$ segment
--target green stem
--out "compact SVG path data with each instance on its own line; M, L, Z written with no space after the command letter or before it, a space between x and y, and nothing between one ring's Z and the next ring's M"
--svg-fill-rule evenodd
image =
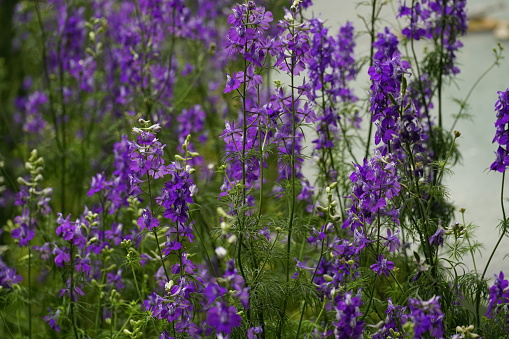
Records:
M472 261L474 266L474 270L476 275L478 274L477 265L476 267L476 262L474 254L470 240L470 233L468 229L467 228L466 238L469 246L469 250L472 258ZM465 217L465 212L464 210L460 210L460 211L462 215L462 219L464 227L466 228Z
M136 289L138 293L139 299L140 297L140 302L144 300L143 299L141 291L138 284L136 274L134 268L134 267L131 263L131 267L134 281Z
M505 172L503 172L502 179L500 199L501 207L503 216L502 227L502 231L500 236L495 246L492 251L488 260L481 276L481 281L484 279L485 275L493 257L498 247L502 240L505 236L507 232L507 221L505 209L504 204L504 194L505 176ZM479 312L480 304L480 294L481 292L479 287L478 289L476 299L477 326L481 325L480 324L480 316Z
M71 262L70 273L70 314L73 331L76 339L79 338L77 331L76 322L74 311L74 302L73 297L74 291L74 257L73 253L74 245L71 241L70 246L70 258Z
M2 312L0 312L0 316L2 319L4 323L4 324L8 331L11 338L14 339L14 337L5 319L2 314Z
M373 46L375 39L375 32L376 10L376 6L377 0L372 0L371 24L370 39L371 37L370 46L370 68L373 64L374 46L374 44ZM373 125L371 117L371 113L368 109L369 124L369 128L366 148L365 153L365 158L367 159L369 155L371 139L372 133Z

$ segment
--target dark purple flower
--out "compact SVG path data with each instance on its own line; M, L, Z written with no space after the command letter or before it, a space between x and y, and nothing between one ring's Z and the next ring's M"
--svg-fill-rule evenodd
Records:
M376 51L374 55L374 60L377 60L379 62L384 62L392 58L393 54L398 51L398 46L397 48L399 42L396 36L392 33L391 33L389 28L385 27L383 33L377 33L377 40L373 43L373 47L374 47Z
M206 321L208 325L215 329L216 329L216 333L223 333L227 334L231 333L232 329L241 325L242 319L237 313L237 309L233 306L229 306L223 302L217 302L214 306L207 310L207 317Z
M146 228L150 231L154 229L152 228L158 227L160 223L157 217L152 217L151 213L149 209L144 209L140 218L138 218L138 223L137 223L140 228L140 230L144 230Z
M509 305L509 282L505 278L502 270L497 277L495 274L495 280L493 285L490 289L490 294L488 302L488 306L486 315L491 318L492 318L501 311L502 307ZM508 318L509 321L509 315Z
M168 218L172 221L181 224L185 224L190 216L188 214L189 208L188 204L192 204L194 202L192 196L195 186L187 169L182 168L182 166L176 163L172 163L168 168L171 175L171 179L165 183L160 196L156 198L157 203L165 208L164 217Z
M442 61L445 75L451 75L459 73L459 69L454 64L456 53L463 45L459 39L459 37L465 34L467 30L466 0L455 0L433 1L426 0L418 1L412 1L411 7L407 6L407 0L400 2L399 17L409 17L409 26L402 29L402 34L409 39L417 40L424 38L434 41L437 44L442 43L446 54Z
M378 259L376 263L370 266L370 268L380 276L381 274L385 274L386 276L390 276L390 271L394 269L395 266L393 262L389 261L385 258L384 258L382 254L379 254Z
M372 122L377 125L377 130L375 136L375 144L379 144L381 140L386 144L394 138L398 130L398 122L402 105L400 88L404 74L408 73L410 66L408 62L400 59L401 55L397 50L391 57L382 62L375 60L372 66L368 69L368 73L372 82L370 99L371 105L370 111L372 114Z
M444 237L445 231L442 227L438 226L437 230L429 239L429 240L430 245L437 246L435 247L442 246L443 246L444 241Z
M89 275L91 267L91 265L90 267L91 261L88 254L83 258L82 258L78 256L75 260L75 267L77 272L82 272L88 275Z

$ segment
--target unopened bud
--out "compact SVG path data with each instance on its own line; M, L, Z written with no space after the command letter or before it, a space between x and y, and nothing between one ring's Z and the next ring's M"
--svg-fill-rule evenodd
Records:
M227 250L223 247L220 246L215 249L215 254L216 252L217 257L221 259L225 257L227 253Z

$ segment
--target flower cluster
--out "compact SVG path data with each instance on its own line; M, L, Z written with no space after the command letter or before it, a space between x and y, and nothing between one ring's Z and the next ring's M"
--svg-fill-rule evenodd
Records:
M490 294L488 302L487 312L486 315L491 318L492 318L497 314L505 307L506 313L509 313L507 309L509 305L509 282L505 278L503 272L500 272L498 276L495 274L495 280L493 286L489 289ZM509 315L508 320L509 322Z
M403 325L407 323L408 319L406 312L407 307L405 307L398 305L394 305L391 298L388 298L388 305L386 313L387 314L386 319L378 326L381 326L377 332L373 335L373 339L380 339L387 338L395 332L402 333L403 331Z
M114 160L113 159L114 170L109 180L107 180L105 175L100 173L95 176L91 179L90 187L88 191L88 196L92 196L99 193L109 204L105 206L110 214L117 212L122 207L128 206L128 199L130 188L131 188L131 194L135 194L139 191L136 187L130 187L132 182L136 181L132 175L130 154L132 149L127 137L128 136L123 135L120 141L115 143L113 148ZM101 212L104 207L99 206L96 212Z
M440 297L436 296L426 301L410 298L409 301L409 309L410 313L409 318L412 321L414 330L414 338L425 338L429 336L436 338L444 338L445 331L444 330L443 321L444 315L441 310L439 301Z
M466 33L467 29L466 4L466 0L426 1L412 1L412 6L407 6L406 0L399 6L399 17L408 17L410 21L408 26L402 30L403 35L410 39L418 40L424 38L443 43L443 47L446 52L446 58L442 62L445 75L451 75L459 73L459 69L454 64L456 51L464 45L457 39Z
M309 88L307 97L315 102L315 106L321 108L321 113L317 114L318 126L317 131L318 139L314 140L316 150L333 147L337 139L338 127L340 116L334 106L325 105L326 101L330 100L334 103L350 104L358 100L349 86L349 82L354 80L357 74L353 52L355 45L353 37L353 25L349 22L342 26L336 39L330 35L320 19L314 19L310 21L311 36L310 43L311 47L310 52L311 56L308 67L308 74L311 80L305 85Z
M0 256L0 287L8 288L12 288L14 284L18 284L19 283L23 280L22 276L18 275L16 269L8 266L7 264L3 262L2 258Z
M496 160L491 165L491 170L495 170L503 173L509 164L509 88L504 91L498 91L498 99L495 105L495 110L497 119L495 123L496 131L493 143L497 142L499 146L496 152Z
M372 115L372 122L377 124L377 130L375 136L375 144L379 144L381 140L386 144L390 142L398 132L398 122L403 109L401 87L404 75L409 73L410 64L405 60L401 60L401 55L396 49L392 55L388 55L389 51L380 54L380 60L375 59L373 65L369 68L368 73L372 82L370 102L371 106L370 111Z
M336 311L336 322L332 322L335 327L334 332L335 339L360 339L364 330L364 322L360 318L363 314L360 312L361 300L358 296L353 296L352 293L346 293L343 299L339 301L338 305L335 307Z
M399 213L398 209L391 207L389 203L394 197L398 196L400 189L400 185L395 163L392 159L391 155L383 156L378 152L368 162L365 158L363 165L356 164L355 170L350 177L353 185L352 193L349 198L351 199L352 205L348 211L347 218L343 225L344 228L349 227L353 231L359 228L363 229L374 221L376 216L389 216L396 224L400 224L398 219Z

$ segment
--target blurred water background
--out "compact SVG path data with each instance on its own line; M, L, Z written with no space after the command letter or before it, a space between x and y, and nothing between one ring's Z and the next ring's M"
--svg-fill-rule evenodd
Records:
M446 178L445 183L449 187L450 197L457 209L466 208L466 222L475 224L479 227L476 232L477 240L486 247L476 259L478 269L482 271L499 237L499 230L497 226L502 218L500 203L500 189L502 174L488 170L495 157L494 152L498 147L491 143L495 132L494 124L495 120L494 105L498 96L496 91L502 91L509 87L509 40L499 40L492 31L470 32L461 39L464 46L457 55L457 62L462 72L456 77L456 83L445 89L444 96L444 126L450 127L454 120L453 115L458 112L459 106L454 102L455 98L464 99L474 83L490 66L494 60L493 50L499 41L505 49L506 58L500 64L483 78L470 97L468 111L470 118L458 121L454 129L463 133L457 141L463 156L462 161L453 168L454 175ZM361 17L369 18L371 12L370 1L366 1L367 5L358 5L357 1L343 1L313 0L314 5L309 14L321 17L329 28L329 34L337 34L339 27L349 21L353 22L356 32L367 31ZM468 16L483 14L490 18L509 21L509 0L468 0L467 5ZM509 275L508 259L503 259L509 252L509 237L502 240L486 274L488 278L503 270ZM399 1L388 1L382 11L378 31L382 31L385 26L391 27L396 35L400 31L398 21L395 19ZM365 97L369 88L369 79L366 68L359 74L355 89L357 96ZM357 41L355 52L359 56L369 55L369 36L363 33ZM465 264L473 270L471 256L465 256ZM505 197L509 197L509 185L506 181ZM456 212L457 221L462 222L460 213ZM509 202L506 200L506 208L509 212ZM313 175L309 170L307 175Z

